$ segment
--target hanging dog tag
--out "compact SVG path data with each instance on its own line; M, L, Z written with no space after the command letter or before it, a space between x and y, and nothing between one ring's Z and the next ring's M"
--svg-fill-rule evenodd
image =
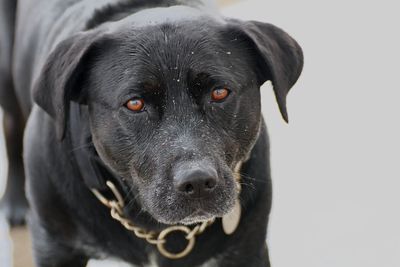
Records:
M240 201L237 199L234 207L232 211L222 217L222 223L223 231L228 235L232 234L235 231L239 224L241 216L241 208Z

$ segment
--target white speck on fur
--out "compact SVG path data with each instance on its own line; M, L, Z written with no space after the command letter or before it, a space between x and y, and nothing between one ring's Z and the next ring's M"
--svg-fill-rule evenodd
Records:
M218 263L217 259L213 258L210 259L200 266L198 267L218 267Z
M147 258L149 258L149 262L143 266L146 267L158 267L156 254L154 253L150 253L149 257Z

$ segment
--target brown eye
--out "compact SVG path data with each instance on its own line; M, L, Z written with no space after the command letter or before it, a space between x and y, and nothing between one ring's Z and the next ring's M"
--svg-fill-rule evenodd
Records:
M132 98L134 99L130 99L126 104L126 106L129 110L137 112L142 111L144 107L144 100L140 98Z
M229 94L229 90L225 88L219 88L221 89L216 89L212 91L211 96L212 100L215 101L221 101L227 98Z

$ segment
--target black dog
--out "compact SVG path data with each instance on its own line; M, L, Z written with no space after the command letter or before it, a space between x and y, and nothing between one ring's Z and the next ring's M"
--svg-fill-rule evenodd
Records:
M0 83L1 103L4 109L7 146L10 164L9 181L3 204L12 223L21 223L26 207L22 187L25 167L28 197L31 209L30 220L37 266L85 266L90 258L115 257L138 266L270 266L265 242L271 195L267 131L260 112L260 85L271 79L282 116L287 120L286 95L300 75L303 63L301 48L291 37L273 25L251 21L247 22L220 17L211 7L197 0L130 0L110 1L78 0L18 0L18 10L13 0L1 0ZM21 162L21 140L25 121L28 116L24 144L24 166Z

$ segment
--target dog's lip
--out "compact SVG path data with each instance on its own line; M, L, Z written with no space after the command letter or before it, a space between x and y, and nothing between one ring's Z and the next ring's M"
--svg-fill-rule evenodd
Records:
M210 220L214 218L215 217L213 214L202 209L197 209L197 210L193 212L180 221L180 223L185 224L193 224L202 222Z
M193 213L186 217L202 216L206 216L210 214L210 213L205 211L202 209L197 209L197 210L193 212Z

